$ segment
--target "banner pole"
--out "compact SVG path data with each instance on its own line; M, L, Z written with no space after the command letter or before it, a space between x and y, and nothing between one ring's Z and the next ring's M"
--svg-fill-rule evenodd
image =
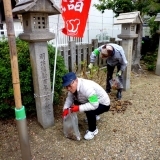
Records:
M87 24L88 36L88 45L90 43L89 40L89 15L88 18Z
M59 14L58 16L57 28L56 33L56 45L55 56L54 65L53 78L52 91L53 94L52 99L52 103L53 105L54 93L55 79L56 71L57 56L58 52L58 43L59 35L58 31L59 23Z

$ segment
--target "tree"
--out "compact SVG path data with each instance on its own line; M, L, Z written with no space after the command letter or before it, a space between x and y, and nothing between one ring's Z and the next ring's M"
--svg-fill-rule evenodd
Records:
M114 0L116 1L108 0L99 0L100 3L98 4L94 4L94 5L97 9L98 10L102 12L103 14L105 10L108 9L112 9L115 14L115 18L116 17L120 14L118 13L126 12L130 12L134 10L134 6L132 2L133 1L127 0Z
M94 5L97 9L103 13L106 9L112 9L115 14L115 17L119 16L120 13L125 13L135 11L140 11L142 17L142 19L144 14L152 16L152 15L156 15L159 11L160 13L160 5L156 3L160 3L160 0L99 0L99 4L94 4ZM137 31L135 32L140 34L138 34L138 38L134 40L134 49L132 64L132 70L136 71L136 72L141 68L140 64L141 52L141 46L142 38L143 28L142 24L137 26Z

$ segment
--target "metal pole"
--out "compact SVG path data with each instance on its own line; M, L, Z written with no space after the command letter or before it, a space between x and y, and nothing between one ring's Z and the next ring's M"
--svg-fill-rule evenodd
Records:
M56 34L56 47L55 54L54 67L53 78L53 82L52 93L53 93L52 98L52 102L53 104L54 95L54 91L55 87L54 89L55 85L55 81L56 71L57 57L58 51L58 46L59 32L59 14L58 17L57 27Z
M112 37L113 39L113 34L114 22L114 12L111 13L113 13L113 17L112 28Z
M27 129L26 116L24 106L22 106L21 97L20 85L19 78L19 72L17 56L16 44L14 27L13 22L13 18L11 5L11 1L9 0L3 0L5 15L6 24L7 28L8 41L10 50L11 67L12 73L12 80L14 92L15 107L16 106L15 110L17 126L19 137L20 145L21 149L22 157L23 160L31 160L31 154L30 149L28 136Z
M102 15L102 43L104 39L103 38L103 12Z
M88 38L88 45L90 43L89 38L89 19L88 17L87 26Z

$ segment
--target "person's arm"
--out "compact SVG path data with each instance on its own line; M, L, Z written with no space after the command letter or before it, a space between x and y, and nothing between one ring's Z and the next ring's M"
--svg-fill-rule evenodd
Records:
M88 86L85 88L84 95L88 100L88 102L84 104L79 105L79 111L81 112L93 110L97 109L99 105L99 101L98 96L93 88L94 87L90 87Z
M90 101L86 103L79 106L79 111L82 112L87 111L94 110L98 108L99 104L98 96L95 94L91 95L88 97L88 101Z
M106 45L103 45L93 51L90 56L90 63L94 63L96 58L100 53L103 47L104 46Z
M63 110L67 109L67 108L71 107L71 106L73 103L73 94L69 92L68 93L66 100L64 104Z
M93 51L90 56L90 64L88 66L89 69L92 69L94 63L97 56L100 54L103 47L104 46L106 45L103 45Z

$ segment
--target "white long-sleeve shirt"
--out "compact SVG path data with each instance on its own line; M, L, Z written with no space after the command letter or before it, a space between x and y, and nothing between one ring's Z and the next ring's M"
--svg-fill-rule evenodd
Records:
M78 78L77 92L77 96L76 96L70 92L68 92L68 95L65 102L63 110L64 109L69 108L74 102L74 100L78 100L77 101L82 104L80 105L79 106L79 111L82 112L92 110L94 110L98 108L99 104L102 104L107 106L110 105L110 99L108 95L104 89L98 84L95 82L94 81L81 78Z
M124 71L126 67L128 62L127 63L126 57L124 51L122 47L116 44L112 43L108 43L107 45L112 46L113 50L113 56L107 58L106 62L111 66L115 66L119 63L121 66L120 70ZM99 52L97 55L97 52L93 51L90 56L90 62L93 63L94 63L97 56L99 54L101 54L102 47L105 45L100 46L100 47L95 50L98 50Z

